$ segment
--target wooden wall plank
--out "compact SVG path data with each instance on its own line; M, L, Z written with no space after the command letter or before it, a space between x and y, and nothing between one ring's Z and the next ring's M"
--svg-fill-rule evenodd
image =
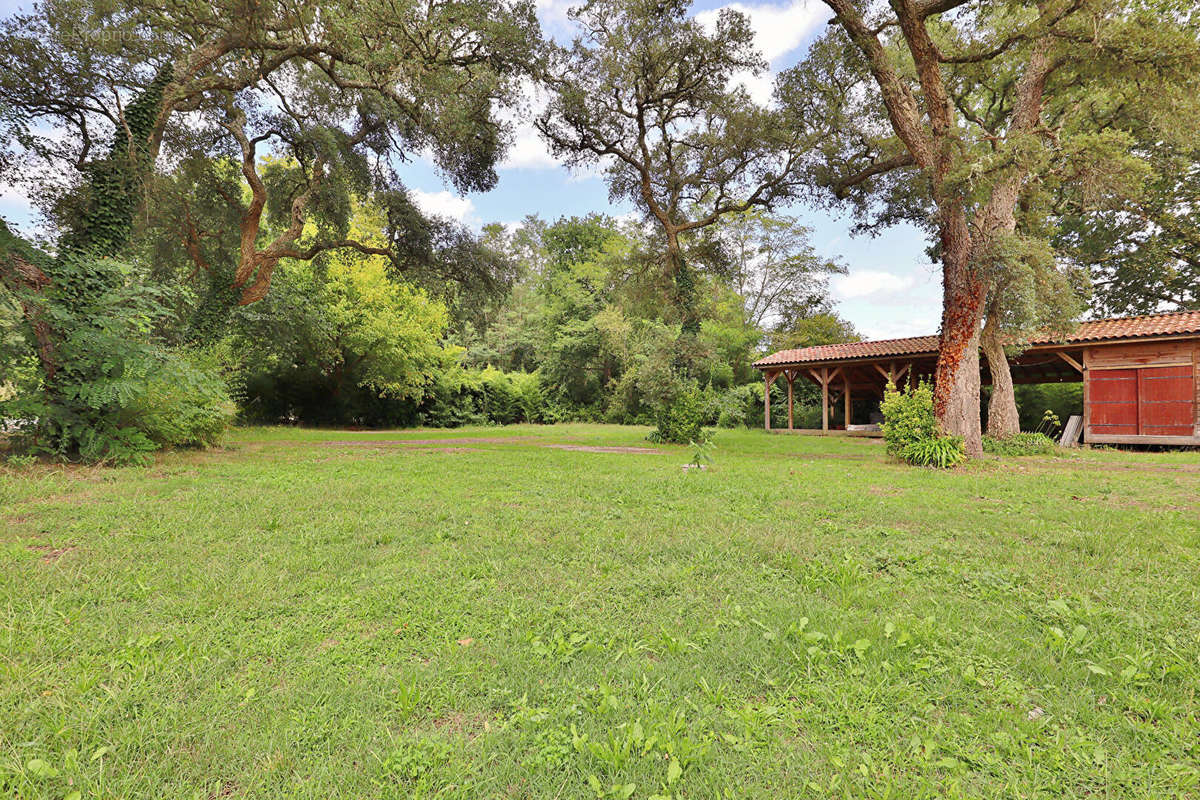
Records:
M1189 363L1193 360L1194 342L1182 341L1149 342L1112 345L1094 345L1089 347L1090 357L1089 368L1097 369L1170 364Z

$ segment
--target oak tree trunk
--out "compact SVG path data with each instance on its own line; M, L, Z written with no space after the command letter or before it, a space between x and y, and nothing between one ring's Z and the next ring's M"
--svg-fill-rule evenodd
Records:
M1004 438L1018 433L1020 429L1019 418L1010 366L1003 344L997 320L998 306L993 303L982 331L981 342L984 353L987 358L992 380L992 390L989 402L987 432L991 437Z
M981 325L987 286L973 268L970 256L971 242L965 214L961 209L952 207L944 214L941 230L943 269L943 311L934 389L934 409L939 428L945 434L963 437L966 453L971 456L981 455L979 343Z

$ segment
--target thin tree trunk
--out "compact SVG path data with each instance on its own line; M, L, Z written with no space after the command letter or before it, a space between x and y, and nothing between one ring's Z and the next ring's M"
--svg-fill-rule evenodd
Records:
M1004 438L1018 433L1020 429L1019 418L1010 366L1003 344L998 321L999 303L994 300L989 307L987 318L981 334L981 344L988 361L992 382L992 390L989 402L987 432L990 436Z

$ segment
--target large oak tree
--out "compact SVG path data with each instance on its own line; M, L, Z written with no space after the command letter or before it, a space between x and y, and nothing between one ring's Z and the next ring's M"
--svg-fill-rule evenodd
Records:
M497 182L494 166L509 137L496 112L516 98L520 79L529 74L539 38L532 2L521 0L335 0L320 3L284 0L50 0L0 23L0 107L22 163L4 176L17 179L50 222L52 245L41 250L0 223L0 283L17 299L41 367L43 393L52 406L73 409L70 391L59 391L71 354L55 324L54 302L84 308L102 298L106 287L88 285L113 271L87 269L88 259L118 256L127 251L136 228L152 227L139 209L177 214L174 227L197 270L213 270L219 287L242 305L263 299L281 258L308 260L342 248L388 258L398 270L414 266L434 235L408 198L395 171L395 162L426 153L459 190L487 190ZM376 242L352 236L349 223L356 203L367 200L383 208L385 235ZM233 268L220 273L203 245L224 220L237 220ZM193 185L158 203L146 204L146 191L180 183ZM84 387L91 379L76 368L68 382ZM193 222L201 215L213 224L206 230ZM219 162L232 164L235 172L212 167ZM161 169L174 180L158 180Z
M803 133L780 126L775 113L754 103L735 77L764 70L746 16L731 10L721 11L711 31L689 16L688 0L591 0L570 13L584 31L570 47L554 50L544 78L553 96L536 124L554 151L571 165L604 167L612 199L631 200L663 235L666 271L674 283L678 315L685 336L698 332L695 267L687 262L685 237L716 222L724 215L769 205L796 192L797 170L805 150Z
M238 165L248 201L239 193L226 197L239 218L238 256L232 282L244 305L268 292L272 270L282 257L308 259L328 250L350 248L399 260L412 213L393 168L394 162L426 152L459 190L487 190L498 180L493 167L508 138L495 111L516 97L518 78L527 73L539 34L530 1L496 3L479 0L361 0L325 3L245 0L90 3L79 0L51 0L3 22L0 47L7 55L0 72L0 98L19 127L27 165L25 186L64 237L76 236L106 199L96 184L97 143L115 142L103 168L141 186L155 164L184 162L195 155L231 158ZM369 246L347 235L352 197L371 194L388 209L389 235L384 246ZM132 141L126 108L159 75L162 81L143 141ZM112 162L134 151L146 153L140 175ZM263 172L263 156L277 156L272 175ZM115 220L123 237L133 220Z
M1190 100L1179 88L1195 78L1196 40L1180 28L1165 4L1095 0L1044 0L1038 3L982 3L963 0L894 0L890 3L825 0L834 13L833 25L806 61L781 81L782 97L801 127L817 126L822 143L813 178L881 225L908 219L925 225L935 237L934 251L942 263L943 303L935 398L935 412L943 432L964 436L969 453L980 453L978 350L990 299L998 321L1007 309L1004 280L1011 268L1044 257L1044 239L1018 227L1021 200L1046 176L1077 168L1092 178L1114 163L1126 171L1122 132L1077 124L1077 120L1116 99L1138 93L1143 103L1180 107ZM1001 336L989 336L987 350L994 373L1008 374Z

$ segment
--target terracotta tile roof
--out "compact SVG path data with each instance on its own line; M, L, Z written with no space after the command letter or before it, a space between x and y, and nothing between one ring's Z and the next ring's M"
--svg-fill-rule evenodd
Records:
M1080 323L1075 331L1065 337L1058 335L1035 336L1027 342L1033 345L1061 343L1067 344L1118 339L1143 338L1194 333L1200 335L1200 310L1087 321ZM776 365L828 361L879 358L891 356L932 355L937 351L938 335L834 344L779 351L754 362L753 366L761 368Z

